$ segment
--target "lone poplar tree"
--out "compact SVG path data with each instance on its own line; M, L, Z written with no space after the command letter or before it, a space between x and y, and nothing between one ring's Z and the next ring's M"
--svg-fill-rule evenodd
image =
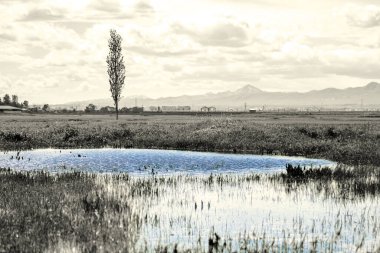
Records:
M121 44L122 40L121 35L117 34L116 30L110 29L110 38L108 42L109 49L109 53L107 57L108 72L110 88L112 98L113 98L116 110L116 120L118 120L118 105L121 95L122 88L124 87L125 73L125 68L122 53L122 49Z

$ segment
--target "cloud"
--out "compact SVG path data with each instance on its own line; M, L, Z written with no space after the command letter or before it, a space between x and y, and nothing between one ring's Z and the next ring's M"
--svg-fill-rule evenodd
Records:
M146 56L159 57L167 58L168 57L184 57L188 55L196 55L199 51L199 45L186 36L171 33L171 32L167 25L158 26L151 28L150 27L141 29L135 28L126 28L125 30L121 29L122 37L125 38L125 43L127 51L133 52L133 53Z
M17 39L18 38L14 35L6 33L0 33L0 40L11 41L16 41Z
M155 12L154 8L150 4L149 2L145 1L138 1L134 6L134 11L142 15L149 15L147 16L154 14Z
M129 0L124 2L119 0L95 0L90 3L89 8L101 13L110 14L109 16L103 16L103 18L110 19L131 19L141 17L149 17L154 15L155 11L151 4L150 4L148 0L138 0L131 4ZM100 18L95 13L95 16L88 16L93 19Z
M9 92L9 90L11 87L11 83L12 83L10 79L7 77L2 75L1 77L0 75L0 98L2 98L2 97L5 93Z
M95 22L85 21L61 21L54 23L56 24L69 29L73 30L79 34L80 35L84 33L95 24Z
M380 7L375 5L368 5L364 6L350 4L345 6L343 10L343 14L344 14L348 23L349 24L353 26L367 28L378 26L380 25Z
M181 71L183 67L179 65L176 65L166 64L164 65L163 66L163 70L170 72L177 72Z
M188 55L197 53L196 51L192 50L164 50L148 48L144 47L134 46L130 46L129 45L128 50L141 54L153 56L166 57L170 57Z
M380 50L377 48L364 48L357 45L346 45L342 44L339 48L334 46L325 47L309 46L293 42L289 42L284 44L281 50L273 53L269 55L265 62L263 62L259 72L263 75L276 76L288 79L302 79L319 78L324 79L331 78L332 75L336 76L357 78L366 79L380 78L380 74L378 70L380 67Z
M317 57L315 50L315 49L307 45L302 44L296 41L289 41L285 43L284 43L279 51L272 53L272 60L277 61L283 64L286 63L300 63L302 64L315 62Z
M319 35L306 35L304 39L305 43L318 46L329 46L340 47L344 45L355 45L357 40L357 34L356 36L353 34L354 35L342 37L330 35L329 36Z
M208 68L204 67L198 68L194 68L190 70L186 70L182 73L175 77L175 80L196 80L200 81L211 80L215 80L231 82L251 82L256 81L260 79L256 70L252 70L241 64L233 64L235 65L227 66L212 67Z
M21 18L18 20L23 21L47 21L58 20L64 18L64 15L61 13L53 13L53 11L49 9L32 9L25 15Z
M188 26L177 23L178 24L173 24L172 29L175 33L180 34L185 34L191 37L196 41L202 45L207 46L235 47L242 47L247 45L251 43L248 33L249 26L245 23L239 23L226 20L224 21L208 25L194 26Z
M319 78L329 75L323 71L323 65L319 64L310 64L298 65L294 65L288 64L290 65L274 65L270 66L266 65L261 69L260 74L263 75L273 77L277 76L283 79L304 79Z
M119 0L94 0L92 2L91 0L90 8L92 8L98 11L104 12L117 13L121 12L122 7Z
M323 72L338 75L355 77L367 79L374 78L380 78L380 74L378 70L380 69L380 50L377 48L369 48L365 49L356 47L346 47L339 49L334 49L326 52L321 56L321 60L323 64Z

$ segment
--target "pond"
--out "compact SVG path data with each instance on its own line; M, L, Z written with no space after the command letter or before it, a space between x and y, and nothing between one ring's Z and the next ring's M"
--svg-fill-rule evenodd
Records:
M298 157L247 155L229 154L166 150L129 149L38 149L37 150L4 152L0 153L0 167L24 170L45 170L53 172L57 172L69 170L77 170L89 172L126 172L132 175L148 175L152 174L163 175L169 175L181 173L193 175L217 173L244 173L257 172L255 173L277 172L283 170L286 164L299 165L307 167L334 166L334 162L318 159L309 159Z
M208 252L211 237L218 235L222 244L233 253L245 248L261 252L268 248L270 252L375 252L379 245L380 217L380 199L378 195L358 193L345 182L339 182L335 180L290 182L284 181L272 174L284 170L286 164L299 165L307 167L336 166L333 161L295 157L246 155L164 150L124 149L39 149L39 150L3 152L0 155L0 167L11 168L19 170L45 170L55 172L75 170L94 172L98 172L95 182L102 191L104 198L127 205L138 222L136 226L131 225L126 232L136 237L136 247L152 253L162 246L168 246L172 249L177 245L181 250L191 249ZM128 217L128 212L118 214L108 212L106 219L117 221L118 227L114 230L125 233L120 227L120 217ZM109 173L126 172L133 176L126 181L118 179ZM252 173L260 173L260 177L251 177Z

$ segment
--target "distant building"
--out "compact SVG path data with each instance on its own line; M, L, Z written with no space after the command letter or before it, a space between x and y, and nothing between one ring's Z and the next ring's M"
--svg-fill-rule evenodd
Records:
M215 112L216 110L216 108L212 106L212 107L203 106L201 109L201 112Z
M107 106L100 108L100 110L98 111L103 112L115 112L116 111L115 107Z
M161 109L163 112L177 111L177 106L162 106Z
M12 112L21 112L25 110L25 109L15 107L6 105L0 105L0 111L1 113Z
M149 111L156 112L160 111L160 107L154 106L150 106L149 109Z
M189 106L177 106L177 111L190 111L191 109L191 107Z
M128 108L128 112L136 113L140 113L144 112L144 107L140 107L134 106L136 107Z
M161 109L161 111L166 112L171 112L186 111L190 111L191 109L191 107L189 106L162 106Z

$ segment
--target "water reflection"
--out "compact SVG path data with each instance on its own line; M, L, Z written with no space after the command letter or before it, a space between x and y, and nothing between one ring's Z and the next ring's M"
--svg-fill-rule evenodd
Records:
M236 251L244 247L261 252L265 248L275 251L287 251L307 252L314 251L353 252L357 251L372 252L379 247L380 215L379 195L369 195L356 198L353 192L348 199L341 192L342 188L333 180L326 182L327 191L320 190L321 183L317 181L295 183L291 191L288 184L264 175L258 176L226 175L222 176L192 176L152 177L148 178L132 177L126 187L131 190L134 211L142 220L143 224L140 235L139 245L152 250L164 245L177 246L182 249L195 248L206 250L210 247L210 238L217 236L221 247L230 247L232 251Z
M177 173L199 174L224 173L269 172L278 171L284 169L286 164L291 164L311 167L312 166L316 167L320 166L333 165L330 161L297 157L266 156L226 154L198 152L159 150L129 149L79 149L69 150L47 149L42 149L38 150L17 152L7 152L0 154L0 167L29 170L42 169L55 172L74 168L81 171L98 172L127 172L131 174L140 175L158 174L161 175Z

